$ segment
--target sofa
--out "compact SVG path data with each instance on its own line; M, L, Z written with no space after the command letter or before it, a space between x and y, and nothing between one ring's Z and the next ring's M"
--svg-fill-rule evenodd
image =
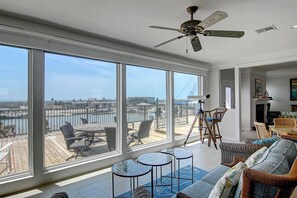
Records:
M233 185L232 190L231 197L244 197L242 198L251 197L290 197L294 189L297 185L297 159L296 161L297 151L296 146L292 140L281 139L267 146L269 146L253 166L243 169L242 173L237 185ZM176 194L176 198L203 198L208 197L218 181L230 168L239 162L244 162L252 154L252 150L254 153L257 146L248 144L241 144L221 143L220 147L222 149L222 163L210 172L204 177L201 180L194 183ZM232 153L227 144L233 148L237 148ZM266 145L258 145L258 149ZM231 156L233 160L232 163L229 163ZM224 148L228 148L226 154L225 152ZM244 148L248 148L248 150L244 152Z

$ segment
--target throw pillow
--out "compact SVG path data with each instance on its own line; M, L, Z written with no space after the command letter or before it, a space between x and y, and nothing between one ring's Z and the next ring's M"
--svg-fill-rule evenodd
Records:
M280 138L276 136L273 136L275 137L261 139L253 141L252 144L271 144L279 140Z
M256 164L260 158L261 158L267 149L266 145L265 147L263 147L259 149L255 152L244 162L247 166L247 168L248 168Z
M237 184L243 171L246 167L246 164L241 162L240 162L234 166L227 171L220 179L216 184L212 190L209 196L209 198L216 198L220 197L222 198L229 197L232 192L232 191Z

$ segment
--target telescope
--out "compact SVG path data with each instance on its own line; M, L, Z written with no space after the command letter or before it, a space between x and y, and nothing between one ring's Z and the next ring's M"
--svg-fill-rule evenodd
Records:
M204 103L204 100L210 98L210 94L209 94L205 96L194 95L190 96L188 96L189 101L190 100L198 100L199 103Z

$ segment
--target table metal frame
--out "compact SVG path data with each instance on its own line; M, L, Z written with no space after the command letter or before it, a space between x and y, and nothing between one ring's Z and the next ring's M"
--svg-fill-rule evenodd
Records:
M142 162L138 159L138 162L141 164L148 166L152 166L152 172L154 172L154 167L155 169L155 178L156 182L152 181L151 184L152 184L151 186L152 188L156 187L165 186L170 186L171 188L171 192L173 192L172 187L173 186L172 183L172 174L173 166L172 168L173 163L171 162L174 160L171 160L171 161L167 163L161 164L146 163ZM170 173L171 175L170 184L162 184L162 178L166 176L162 176L162 167L170 164ZM159 184L157 180L158 171L158 167L160 167L160 178L161 182ZM167 155L169 154L161 153ZM138 158L141 157L140 155ZM171 156L170 154L169 156ZM155 183L157 184L154 184Z
M194 176L193 161L193 154L190 150L186 150L190 152L191 152L191 156L187 157L176 157L173 153L167 152L163 150L160 152L163 153L168 154L174 157L174 172L176 169L176 160L178 163L178 170L177 172L178 176L176 177L175 173L173 177L173 178L177 178L178 182L178 192L180 189L180 179L185 180L191 180L193 184L194 180ZM192 171L191 178L188 178L180 177L180 161L183 160L189 159L191 158ZM182 149L184 148L180 148L178 149Z

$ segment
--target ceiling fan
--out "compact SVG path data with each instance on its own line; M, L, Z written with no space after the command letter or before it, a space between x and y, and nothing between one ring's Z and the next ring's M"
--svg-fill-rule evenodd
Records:
M176 40L189 36L194 51L200 51L202 48L201 44L197 35L197 34L201 34L205 36L227 37L234 38L240 38L244 35L244 31L237 31L215 30L204 30L211 26L224 19L229 16L224 12L220 11L217 11L212 14L202 21L193 19L193 14L198 10L198 6L191 6L186 9L189 14L191 15L191 19L181 24L179 29L175 28L171 28L159 26L149 26L149 28L153 28L160 29L176 31L183 34L183 35L174 38L154 46L156 48L173 41Z

